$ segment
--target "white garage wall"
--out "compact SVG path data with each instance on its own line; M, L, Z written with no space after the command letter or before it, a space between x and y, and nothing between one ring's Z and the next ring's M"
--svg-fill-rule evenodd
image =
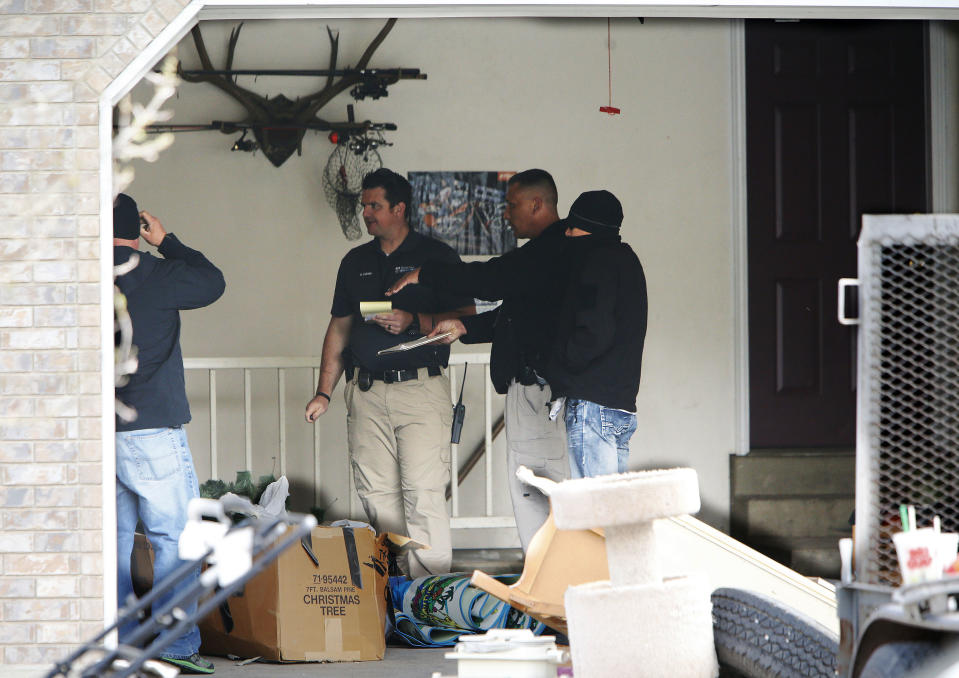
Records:
M606 187L622 200L626 217L622 234L643 260L649 285L650 315L640 399L639 429L632 442L633 468L692 465L700 474L705 519L723 527L728 513L728 455L734 447L733 339L730 201L730 29L724 20L616 19L612 25L613 102L624 114L610 118L597 110L608 102L605 19L428 19L399 21L370 63L375 67L417 67L429 75L427 81L403 81L392 87L387 98L355 103L357 119L395 122L400 129L387 138L396 145L382 150L384 165L401 172L420 170L518 170L540 166L552 172L559 186L561 215L580 191ZM322 132L307 134L302 153L275 169L264 156L230 152L233 136L205 132L180 134L156 164L137 163L135 183L126 191L189 245L200 249L225 272L228 291L209 309L184 313L183 346L185 356L320 355L339 259L357 242L347 242L324 198L319 176L332 147ZM234 64L238 68L323 68L328 58L327 24L340 29L340 66L354 63L383 22L357 19L336 21L250 21L244 26ZM243 108L210 85L184 83L171 104L177 124L243 119ZM290 477L295 488L310 482L311 432L299 413L313 390L308 379L291 378L288 391L290 464L306 464L302 477ZM242 390L238 400L219 402L221 470L243 467ZM205 381L190 379L195 421L189 430L202 479L208 469L203 443L207 424ZM240 78L240 84L263 94L303 95L322 86L320 78ZM345 456L345 416L339 396L322 424L324 455ZM275 438L275 416L270 412L255 423L256 474L270 472ZM215 66L221 68L231 21L201 24ZM345 120L346 95L320 113L329 120ZM254 392L264 391L262 404L276 391L272 377L257 375ZM187 68L198 64L190 37L178 49ZM330 477L336 487L345 487L345 466ZM308 508L308 497L300 497L296 509ZM332 508L345 509L345 495Z

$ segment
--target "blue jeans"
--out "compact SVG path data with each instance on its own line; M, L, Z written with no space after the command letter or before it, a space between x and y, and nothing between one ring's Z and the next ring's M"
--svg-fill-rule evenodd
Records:
M629 440L637 428L636 414L602 406L590 401L577 399L567 399L565 406L565 414L571 478L580 478L626 472L629 458Z
M181 564L178 553L178 540L187 520L187 505L191 499L199 496L198 481L183 427L146 429L116 433L117 516L118 562L118 600L121 607L125 606L127 599L133 592L131 561L135 531L139 519L154 550L154 583L158 583ZM191 629L163 651L164 655L187 657L198 651L200 643L199 631L195 623ZM191 576L182 578L169 593L154 603L155 610L188 588L200 574L198 566ZM134 622L119 629L121 644L136 627ZM179 606L190 615L196 612L196 601L189 605Z

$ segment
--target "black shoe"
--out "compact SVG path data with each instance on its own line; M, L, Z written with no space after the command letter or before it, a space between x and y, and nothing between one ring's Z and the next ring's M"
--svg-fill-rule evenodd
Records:
M204 659L199 653L195 653L188 657L160 656L161 660L178 666L182 674L214 674L215 668L214 663Z

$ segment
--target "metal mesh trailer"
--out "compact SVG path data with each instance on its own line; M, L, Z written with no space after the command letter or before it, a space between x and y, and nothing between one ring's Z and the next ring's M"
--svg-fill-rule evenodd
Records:
M858 273L857 412L855 534L855 581L838 590L841 625L840 674L854 676L863 661L862 635L872 616L892 599L901 581L892 534L900 530L899 505L915 505L918 526L931 526L935 515L941 518L943 531L959 531L959 300L959 215L866 215L860 237ZM844 321L846 288L840 284L840 322ZM855 666L847 666L851 655L859 653Z
M940 515L944 532L959 529L959 313L959 215L865 216L859 244L859 292L860 310L857 445L856 530L855 541L857 581L879 585L899 585L899 570L891 535L900 529L899 504L915 505L919 526L932 526L933 515Z

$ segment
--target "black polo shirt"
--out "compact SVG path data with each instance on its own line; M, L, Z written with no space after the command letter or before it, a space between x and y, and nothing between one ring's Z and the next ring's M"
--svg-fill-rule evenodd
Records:
M360 311L360 301L391 301L394 310L403 310L413 313L435 313L452 310L474 304L474 298L448 294L424 285L410 285L391 297L385 296L385 291L403 275L431 260L458 262L459 257L453 249L437 240L410 231L398 248L388 255L384 253L376 239L354 248L344 256L338 271L331 312L334 317L353 316L349 346L353 364L374 371L425 367L434 364L446 367L450 351L448 345L432 344L409 351L381 356L376 356L379 350L423 336L419 333L406 332L399 335L389 333L375 323L364 321Z

